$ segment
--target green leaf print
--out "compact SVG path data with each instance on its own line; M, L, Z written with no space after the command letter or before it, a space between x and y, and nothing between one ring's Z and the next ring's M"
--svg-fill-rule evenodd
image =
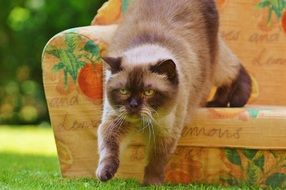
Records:
M71 54L70 56L70 52L66 51L62 51L61 50L60 59L65 65L65 71L71 76L73 80L76 80L77 72L75 69L76 65L76 61L75 63L74 60L73 61Z
M274 174L267 178L266 183L266 185L271 186L273 188L282 187L283 184L284 186L286 179L286 174L280 173L274 173Z
M272 14L273 13L275 13L276 16L279 20L282 16L283 11L286 9L286 4L285 0L262 0L255 6L258 8L264 9L268 9L269 13L268 20L268 22L271 22Z
M80 39L81 38L77 35L74 35L70 34L72 35L66 35L65 37L65 41L67 45L67 50L71 52L75 52L74 51L76 48L76 41L77 43Z
M225 154L228 160L232 163L239 166L241 165L241 160L237 150L236 149L232 149L226 148L225 150Z
M100 48L91 40L90 40L85 44L84 49L84 50L90 53L91 53L92 57L99 57L100 52Z
M58 72L63 69L64 69L65 66L64 63L60 62L61 63L56 64L52 67L52 71L57 72Z
M57 58L60 58L60 52L59 51L55 46L49 45L46 50L46 53L52 55Z
M264 167L265 162L265 158L264 155L262 155L260 156L253 161L255 165L261 169L262 172Z
M258 151L257 150L245 149L241 151L243 152L242 153L250 160L252 160L255 156Z
M64 87L67 88L68 84L68 73L65 69L64 71Z
M100 53L100 49L98 45L93 41L88 39L84 41L85 43L83 47L81 45L82 40L82 36L73 33L65 34L64 41L65 48L62 48L54 46L47 46L45 53L52 55L58 59L58 63L55 64L52 68L52 72L58 72L62 71L64 74L64 84L66 88L68 84L69 78L70 76L74 83L78 78L78 74L83 67L88 63L95 63L101 58Z
M252 184L256 184L258 177L259 179L259 174L261 173L258 167L257 166L253 164L249 164L249 165L247 169L247 183Z
M271 4L270 0L262 0L261 2L257 4L258 9L259 8L263 8L271 6Z

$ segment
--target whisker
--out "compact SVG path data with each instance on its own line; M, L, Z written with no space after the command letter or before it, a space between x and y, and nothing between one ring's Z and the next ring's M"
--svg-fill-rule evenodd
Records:
M116 119L116 121L111 123L110 128L110 133L112 133L113 132L115 127L117 127L120 121L120 119Z
M149 111L151 110L147 108L149 107L143 107L141 112L144 123L146 123L146 127L142 128L145 129L147 127L148 127L149 137L149 146L152 143L154 143L155 145L156 141L155 132L153 122L156 123L156 121L152 115L151 111Z
M149 139L149 143L148 141L150 147L151 143L151 131L146 118L147 117L143 116L143 121L144 125L145 125L147 126L143 129L147 129L146 128L148 129L148 132L149 136L148 134Z
M145 120L143 116L142 121L142 125L140 130L138 131L140 132L144 132L145 130L145 129L149 126L145 125Z
M152 130L153 136L153 141L155 145L156 142L155 138L155 134L154 127L152 121L149 120L150 125Z
M159 115L157 111L151 107L149 107L147 108L151 110L151 112L155 113L156 116L159 117Z
M125 120L123 119L125 118L121 118L119 125L119 127L121 127Z
M147 124L149 131L150 135L149 133L150 139L150 143L151 141L151 136L153 140L154 145L155 143L155 136L153 127L152 123L151 123L149 118L147 118Z
M115 122L112 122L109 127L110 134L111 133L113 133L115 127L121 127L124 122L126 117L126 113L124 112L121 113L116 117Z
M143 115L141 115L141 126L140 127L142 128L138 129L139 132L143 132L143 134L146 128L145 123L145 118L144 120L145 116Z
M154 118L152 114L152 110L154 110L154 114L155 112L157 116L159 114L152 108L147 107L143 107L142 110L142 112L148 116L148 118L152 119L153 122L157 124L157 122L155 118Z

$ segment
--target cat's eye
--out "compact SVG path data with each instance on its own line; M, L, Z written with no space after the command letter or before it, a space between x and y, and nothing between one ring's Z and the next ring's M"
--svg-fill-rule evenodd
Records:
M146 90L144 92L145 97L146 96L153 96L155 92L154 90L150 89Z
M121 89L120 90L120 94L125 95L127 95L129 93L127 89L123 88Z

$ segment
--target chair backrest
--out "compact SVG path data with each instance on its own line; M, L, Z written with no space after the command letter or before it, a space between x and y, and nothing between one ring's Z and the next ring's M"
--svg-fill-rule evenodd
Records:
M253 89L252 98L249 103L253 104L286 105L286 4L282 3L278 6L276 0L270 0L269 3L263 3L265 0L216 0L221 16L221 27L220 31L222 36L251 74L253 78ZM100 9L92 22L93 25L107 25L120 23L131 1L137 0L109 0Z

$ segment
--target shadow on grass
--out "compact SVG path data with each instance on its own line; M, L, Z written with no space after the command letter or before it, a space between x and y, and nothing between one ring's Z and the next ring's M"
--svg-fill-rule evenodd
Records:
M118 180L116 179L106 183L102 183L95 179L88 178L82 179L68 179L62 178L59 169L58 161L56 156L48 156L24 154L21 154L9 152L0 152L0 189L18 189L24 190L37 189L43 189L47 190L52 189L84 190L89 189L112 190L117 189L156 189L163 190L172 189L181 190L185 189L202 190L213 190L228 189L232 190L241 189L250 190L260 189L246 186L238 187L228 187L224 188L220 186L206 185L197 185L193 184L187 185L180 185L176 186L172 185L166 185L158 187L142 187L139 183L132 180Z
M6 152L0 152L0 189L55 189L101 189L105 190L110 189L125 189L136 188L140 187L139 184L134 181L130 180L114 180L108 183L102 183L95 179L68 179L62 178L59 170L58 161L56 156L47 156L37 155L21 154Z

